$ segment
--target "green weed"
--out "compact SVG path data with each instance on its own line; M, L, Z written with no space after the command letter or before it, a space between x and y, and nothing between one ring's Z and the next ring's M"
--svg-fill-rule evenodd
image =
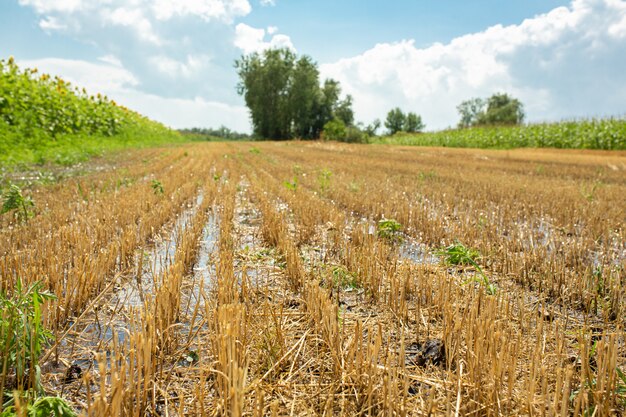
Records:
M402 227L400 223L393 219L381 219L378 223L377 233L378 237L385 239L391 242L396 243L402 241L401 231Z
M298 180L297 177L294 176L292 180L290 181L285 181L284 184L285 188L287 188L287 189L295 192L297 189L298 184Z
M477 262L480 257L480 253L476 249L469 248L459 241L454 242L456 243L450 245L435 252L436 255L443 257L444 262L448 265L471 265L477 270L478 275L465 282L464 284L471 282L478 282L484 286L488 294L493 295L496 293L497 289L495 285L491 283Z
M33 209L34 207L34 203L30 196L24 196L21 189L16 185L12 184L3 197L3 203L1 211L0 209L0 214L4 214L13 211L18 221L22 222L27 220L34 215Z
M332 176L332 172L329 170L325 168L326 169L322 169L318 176L318 180L319 186L321 193L326 193L330 185L330 181Z
M53 337L51 333L42 326L41 305L48 301L56 298L53 294L42 289L41 283L37 282L26 287L19 278L11 296L0 291L0 341L1 363L3 371L2 378L10 374L15 375L17 389L26 389L41 393L40 372L38 361L43 348ZM1 379L0 387L4 387L6 381Z
M160 180L154 179L151 182L151 187L155 195L163 195L164 193L164 189L163 185Z

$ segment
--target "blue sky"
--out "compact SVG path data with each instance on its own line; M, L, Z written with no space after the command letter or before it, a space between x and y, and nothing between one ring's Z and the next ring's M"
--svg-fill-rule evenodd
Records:
M339 79L345 93L353 94L357 120L367 123L384 116L395 105L422 115L428 129L439 129L457 124L456 105L469 97L486 97L496 92L509 92L523 101L529 121L546 121L589 116L625 115L626 102L626 0L472 0L412 0L396 1L370 0L99 0L0 0L0 57L14 56L19 63L63 77L93 92L102 92L124 104L173 127L214 126L224 125L243 132L249 130L248 112L235 90L237 79L232 62L242 54L283 45L317 60L323 77Z

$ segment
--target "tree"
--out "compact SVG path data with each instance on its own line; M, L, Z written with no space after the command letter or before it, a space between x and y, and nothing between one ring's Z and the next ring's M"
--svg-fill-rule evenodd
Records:
M473 98L462 102L456 107L461 117L458 126L462 128L473 126L477 124L479 119L484 113L485 104L485 100L481 98Z
M269 49L264 51L262 56L256 53L243 57L235 62L240 80L238 87L238 93L243 96L251 113L252 123L255 135L263 138L286 139L291 138L291 122L289 92L288 90L292 79L295 56L290 50L286 49Z
M368 125L364 128L364 132L369 136L375 136L377 135L377 131L380 127L381 126L381 122L379 119L375 119Z
M293 124L293 133L296 137L303 138L311 138L320 133L315 130L316 117L315 112L321 99L319 83L319 72L314 62L307 55L300 58L297 62L294 70L292 83L289 90L290 98L290 110L292 114Z
M486 100L479 98L474 98L463 102L457 106L461 119L459 122L459 127L467 127L481 125L497 125L518 124L522 123L525 116L522 103L518 100L505 93L496 93Z
M403 130L406 121L406 117L400 108L396 107L388 112L387 117L385 122L385 126L388 130L391 135Z
M330 140L341 141L345 140L347 133L346 126L342 120L335 118L324 125L322 136L324 140Z
M346 126L354 126L354 113L352 109L352 100L353 100L351 95L347 95L345 99L338 102L334 110L334 113L337 118L343 121Z
M336 80L325 80L322 87L319 83L319 72L316 63L308 56L297 57L290 49L268 49L261 54L255 53L242 57L234 62L240 79L237 89L238 93L243 96L250 112L255 137L270 139L289 139L295 136L306 139L319 137L326 123L337 117L347 125L351 125L355 119L352 109L352 97L348 96L340 101L341 88Z
M479 117L478 124L500 124L504 125L509 124L521 124L525 116L522 103L519 100L512 97L505 93L497 93L490 97L487 102L487 109L485 113Z
M411 112L406 115L406 119L404 125L404 131L411 133L419 132L423 130L425 126L422 121L421 116Z

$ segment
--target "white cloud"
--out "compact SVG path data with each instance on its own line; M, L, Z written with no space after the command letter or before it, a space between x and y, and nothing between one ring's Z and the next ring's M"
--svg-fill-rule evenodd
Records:
M67 25L62 23L55 17L51 16L47 16L39 21L40 28L47 32L62 30L67 29Z
M120 60L115 55L109 54L108 55L102 56L98 58L99 61L112 65L116 67L122 67L122 64Z
M435 44L427 48L417 48L412 40L380 44L360 55L320 66L321 75L339 80L345 92L354 95L357 118L367 121L384 117L389 109L396 106L421 114L429 128L441 128L455 124L458 119L456 105L466 99L477 96L485 97L499 91L506 91L521 99L525 104L529 120L547 120L586 115L621 114L624 110L623 104L626 100L626 74L616 68L626 68L626 2L617 0L574 0L570 7L561 7L511 26L496 25L482 32L459 37L446 44Z
M90 94L102 93L117 102L151 118L174 128L195 127L217 127L223 125L240 132L250 132L251 128L249 121L247 108L241 105L231 105L197 97L192 99L168 98L146 93L137 89L139 82L131 72L118 65L114 56L100 57L100 63L53 58L19 61L18 64L22 67L38 68L39 72L60 76L76 86L85 87Z
M203 55L196 56L188 55L185 61L181 62L168 57L164 55L160 55L150 58L150 63L156 67L160 72L167 75L172 78L184 77L188 78L199 73L204 68L208 65L209 60L207 56Z
M213 127L226 126L236 131L249 133L251 129L248 114L248 109L244 106L237 106L198 98L192 99L166 98L140 92L136 90L124 92L116 101L151 118L174 128L205 127Z
M19 0L19 5L33 7L37 13L44 14L53 12L72 13L77 11L83 9L88 2L83 0Z
M246 54L254 52L260 52L266 49L275 48L286 48L296 51L289 36L282 34L275 34L275 28L271 27L267 30L260 28L255 28L240 22L235 28L235 36L234 45L240 49ZM265 41L266 32L271 36L270 41Z
M276 4L276 0L260 0L260 4L263 6L275 6Z
M112 10L108 9L104 9L100 12L104 22L113 25L127 27L135 31L139 38L143 40L157 45L161 45L162 41L154 31L150 21L139 8L130 8L120 7Z
M206 21L213 20L219 20L230 23L234 18L245 16L251 12L251 6L247 0L156 0L152 2L152 9L157 19L162 20L168 20L174 17L187 16L198 16Z
M37 68L40 73L46 73L53 76L57 75L70 82L75 86L86 89L92 94L100 93L109 94L122 91L139 85L138 79L129 71L119 66L108 63L93 63L85 61L56 58L45 58L34 60L21 60L17 63L22 67L26 68Z

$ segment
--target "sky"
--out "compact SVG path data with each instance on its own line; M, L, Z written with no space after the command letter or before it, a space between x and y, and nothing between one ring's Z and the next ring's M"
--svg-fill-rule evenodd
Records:
M586 117L622 116L626 115L626 0L279 0L0 0L0 59L14 56L20 65L63 77L93 93L101 92L124 105L175 128L225 126L241 132L250 132L249 114L243 100L236 92L237 76L233 62L242 55L274 47L286 47L312 57L318 64L322 78L333 78L340 81L343 93L353 95L356 120L367 124L377 118L383 120L390 109L396 107L421 115L428 131L454 126L459 118L456 107L462 100L505 92L523 101L529 123Z

